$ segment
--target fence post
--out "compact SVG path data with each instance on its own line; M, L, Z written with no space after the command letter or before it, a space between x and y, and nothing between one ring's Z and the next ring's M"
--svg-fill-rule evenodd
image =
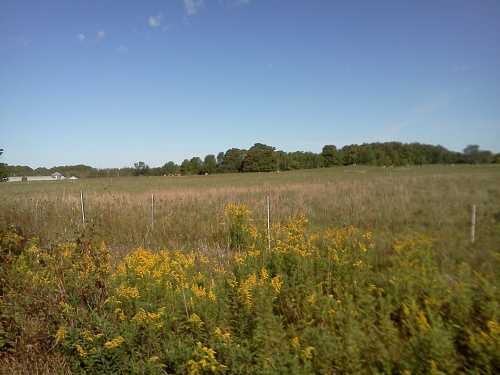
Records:
M155 229L154 228L154 193L152 193L151 196L151 230Z
M80 196L81 204L82 220L83 225L85 226L85 210L84 203L83 192L82 190Z
M267 230L268 248L269 253L271 250L271 241L270 222L270 198L268 194L267 197Z
M476 218L476 204L472 205L471 224L471 230L470 234L471 238L471 243L474 243L475 241L475 236Z

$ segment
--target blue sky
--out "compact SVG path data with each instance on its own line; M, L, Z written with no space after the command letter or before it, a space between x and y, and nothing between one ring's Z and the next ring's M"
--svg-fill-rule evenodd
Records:
M237 147L247 148L257 141L288 151L301 150L320 151L323 144L345 144L393 140L441 144L456 151L471 143L500 152L500 2L496 0L369 1L291 0L121 0L61 0L39 1L1 0L0 5L0 148L6 148L2 162L40 166L83 163L99 167L122 167L141 159L153 166Z

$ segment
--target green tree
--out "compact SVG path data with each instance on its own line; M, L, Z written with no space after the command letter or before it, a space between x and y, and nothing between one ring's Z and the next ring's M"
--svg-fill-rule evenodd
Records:
M188 159L184 159L182 163L181 162L180 171L183 176L184 175L190 174L190 162Z
M172 161L168 161L162 168L162 173L166 175L174 175L178 173L179 171L179 166L175 163Z
M189 167L190 173L188 174L201 174L203 169L203 163L200 157L193 157L189 162Z
M134 175L136 176L147 175L149 172L149 166L145 163L143 161L139 161L139 162L134 163Z
M372 148L368 146L369 147L362 147L359 154L359 162L362 164L370 165L375 163L375 154Z
M222 164L224 160L224 152L219 152L217 155L216 159L217 163L217 170L220 171Z
M289 154L283 151L277 151L276 153L278 168L279 171L289 170Z
M7 165L3 163L0 163L0 181L2 181L6 179L8 175L7 170ZM2 149L0 149L0 156L3 154L4 150Z
M225 173L232 172L237 172L241 171L242 167L242 163L244 158L246 154L245 150L234 148L230 148L232 149L227 150L220 164L220 171Z
M206 173L211 174L216 173L217 169L217 162L215 156L211 154L205 156L203 164L203 171Z
M469 145L463 149L463 153L465 162L473 164L484 163L490 163L494 161L494 156L491 151L481 150L479 145Z
M325 167L329 167L333 166L340 165L342 164L342 160L340 152L337 150L336 146L332 145L325 145L322 150L321 156L322 156L324 162L323 162Z
M246 154L242 164L242 172L266 172L273 171L277 170L278 166L277 154L274 147L259 143L257 143L250 148Z

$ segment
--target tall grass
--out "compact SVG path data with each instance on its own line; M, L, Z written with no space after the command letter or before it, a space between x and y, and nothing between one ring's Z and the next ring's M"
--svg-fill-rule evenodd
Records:
M101 179L56 183L0 184L0 226L15 225L29 236L37 235L43 245L75 239L83 230L80 208L80 191L84 191L87 223L86 231L106 242L111 249L121 252L138 246L180 248L218 249L229 246L223 217L225 205L229 202L243 202L253 209L254 221L262 224L266 218L266 195L271 197L272 220L278 222L298 213L307 214L313 228L338 227L350 225L377 231L379 241L386 241L386 247L395 235L414 232L425 232L447 243L451 247L465 247L468 242L471 204L478 206L478 246L498 240L496 236L500 210L500 168L491 166L431 166L407 168L378 168L354 167L280 173L185 177L156 177ZM150 196L155 194L155 227L151 229Z

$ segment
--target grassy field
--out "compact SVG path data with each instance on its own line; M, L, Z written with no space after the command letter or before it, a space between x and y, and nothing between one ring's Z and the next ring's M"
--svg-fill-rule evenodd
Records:
M44 245L75 239L83 229L80 204L80 191L84 192L87 224L85 228L112 248L125 251L138 246L206 249L227 247L222 209L229 202L243 202L252 208L255 222L263 225L266 219L266 194L271 198L272 222L278 222L298 213L306 214L314 228L337 227L352 225L379 233L382 240L410 232L425 232L447 241L452 246L461 246L468 242L471 205L475 204L478 208L477 241L495 240L495 225L500 213L500 168L496 166L430 166L406 168L382 168L357 166L281 173L216 175L210 176L172 177L111 178L58 182L12 183L0 184L0 225L14 224L27 234L39 236ZM155 195L154 228L151 228L151 194Z
M496 166L430 166L406 168L374 168L360 166L269 174L234 174L211 176L119 178L40 183L0 183L0 373L112 373L261 374L290 373L391 374L496 373L500 371L500 168ZM476 242L470 243L471 205L477 206ZM87 223L82 225L79 192L84 191ZM266 196L271 198L271 232L268 238ZM154 227L151 227L151 193L155 198Z

